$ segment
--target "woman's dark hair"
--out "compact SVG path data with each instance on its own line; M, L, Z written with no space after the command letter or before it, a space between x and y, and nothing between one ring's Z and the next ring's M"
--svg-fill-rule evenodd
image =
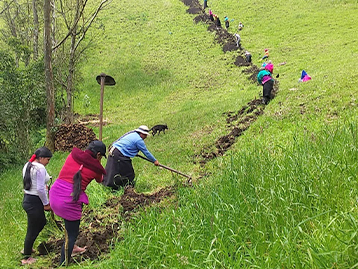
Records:
M37 149L30 159L26 168L25 173L23 179L23 185L25 190L30 190L30 189L32 185L31 176L30 172L33 165L32 162L36 159L41 158L39 157L50 158L52 157L52 152L46 147L42 147L38 149Z
M103 142L98 140L93 140L95 141L90 142L87 148L88 151L89 149L92 153L92 155L95 159L96 157L98 152L103 156L106 158L106 146Z
M98 151L102 156L106 157L105 152L106 154L106 148L105 144L101 141L97 140L90 142L86 150L89 150L90 153L93 158L96 158ZM73 195L73 201L78 201L81 191L81 183L82 179L81 172L83 166L82 164L79 170L73 177L73 192L72 197Z
M82 179L81 172L83 166L81 164L81 166L78 172L74 175L73 180L74 184L73 185L73 201L77 202L79 198L81 191L81 183Z

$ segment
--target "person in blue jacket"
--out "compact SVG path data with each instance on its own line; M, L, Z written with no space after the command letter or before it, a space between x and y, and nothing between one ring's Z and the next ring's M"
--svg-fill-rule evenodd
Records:
M274 79L272 78L273 68L274 68L272 63L270 62L261 67L261 68L257 76L258 83L262 85L263 87L263 96L262 103L266 105L268 104L271 98L271 93L273 89L274 83Z
M140 151L151 161L157 166L159 165L158 160L150 153L145 144L144 140L149 134L149 129L146 125L141 125L140 127L125 134L115 141L112 146L109 150L109 154L105 170L106 170L106 174L104 177L103 184L116 190L122 187L129 185L134 187L135 183L134 179L135 177L135 173L132 164L131 158L135 157L138 153Z

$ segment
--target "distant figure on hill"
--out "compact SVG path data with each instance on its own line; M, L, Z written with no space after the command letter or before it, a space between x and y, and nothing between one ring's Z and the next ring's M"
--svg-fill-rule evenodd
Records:
M299 82L304 82L312 79L311 78L308 74L307 74L305 70L302 70L301 77L298 81Z
M239 21L238 30L241 31L244 26L241 21L240 23Z
M267 59L268 59L269 55L269 50L266 48L264 51L264 57L263 55L262 60Z
M251 60L252 56L250 52L246 51L245 54L246 62L247 62L251 63L252 59Z
M214 22L214 16L212 11L211 10L210 8L209 10L209 17L212 22Z
M236 39L236 46L240 48L241 50L241 38L239 34L238 33L234 33L236 34L234 35Z
M207 0L204 0L203 9L204 7L204 9L208 7Z
M217 15L215 16L216 24L217 28L221 28L221 22L218 16Z
M226 15L224 19L225 23L225 26L228 31L229 25L229 19Z
M273 65L270 61L269 63L264 66L266 67L261 67L257 77L258 82L263 86L263 98L262 103L266 105L268 104L271 98L271 93L273 89L274 81L272 77L273 69L274 66Z

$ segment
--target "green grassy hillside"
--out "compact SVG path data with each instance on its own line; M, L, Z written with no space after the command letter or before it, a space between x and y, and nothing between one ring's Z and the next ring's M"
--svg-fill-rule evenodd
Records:
M99 114L99 98L100 88L95 79L102 71L115 78L117 85L105 88L104 118L110 123L103 128L103 141L108 145L124 133L141 125L168 124L169 130L164 134L146 139L147 147L160 162L193 177L193 187L180 186L185 179L139 159L134 159L137 181L136 192L150 193L171 185L178 186L175 198L134 215L129 223L118 215L120 240L114 244L110 254L97 261L87 261L73 268L243 268L354 268L358 265L357 252L357 130L358 40L357 35L358 1L254 1L208 0L209 7L222 19L227 15L231 21L229 33L234 34L239 21L243 21L244 29L240 32L243 47L253 54L253 65L260 66L264 49L268 47L278 80L279 90L276 96L257 118L224 155L200 165L201 153L215 151L215 142L221 137L230 133L237 121L228 126L226 112L236 113L250 101L260 97L262 88L241 72L247 68L233 64L240 51L223 52L222 46L215 39L215 32L207 31L209 24L193 21L198 14L187 14L188 7L178 0L138 1L125 0L113 2L101 15L88 38L95 38L80 69L85 78L75 101L75 111L81 114ZM1 174L0 196L3 202L0 206L1 268L14 268L18 267L26 226L26 216L22 208L21 167ZM92 182L88 190L90 206L99 212L108 198L121 196L123 192L114 194ZM56 178L68 153L56 153L47 167L50 174ZM61 236L50 224L42 234L36 244L54 234ZM52 265L52 256L39 258L37 265L48 269ZM298 83L303 68L312 78L310 82ZM82 229L89 225L83 220ZM86 99L91 105L85 108Z

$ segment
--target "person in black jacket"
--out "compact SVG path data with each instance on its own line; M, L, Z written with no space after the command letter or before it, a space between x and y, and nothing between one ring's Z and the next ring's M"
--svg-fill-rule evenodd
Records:
M221 28L221 22L218 16L216 14L215 19L215 20L217 28Z

